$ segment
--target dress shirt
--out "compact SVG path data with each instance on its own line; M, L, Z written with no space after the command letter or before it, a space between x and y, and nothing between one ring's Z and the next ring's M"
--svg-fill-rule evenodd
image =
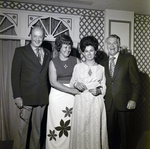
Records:
M39 51L41 58L41 63L43 63L44 57L44 51L42 47L39 47ZM37 48L35 48L31 46L36 56L38 57Z

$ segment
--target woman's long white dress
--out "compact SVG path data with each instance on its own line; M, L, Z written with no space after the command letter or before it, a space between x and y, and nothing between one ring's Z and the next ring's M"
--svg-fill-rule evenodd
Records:
M49 104L47 114L47 121L46 140L46 149L69 149L70 136L71 124L71 119L74 101L74 96L70 94L60 91L52 87L50 92L49 99ZM71 57L71 55L67 61L61 61L57 56L54 60L53 58L53 62L56 68L57 72L57 76L59 81L64 82L68 82L68 84L65 84L63 83L64 85L69 86L69 84L72 74L74 66L77 62L77 60L75 57Z
M88 88L88 89L95 88L99 86L101 86L102 95L94 96L87 90L80 94L75 96L75 99L73 113L71 123L71 130L70 149L108 149L107 125L106 122L106 114L103 95L104 97L106 89L105 82L104 67L100 65L93 66L89 67L84 63L80 63L75 66L72 78L70 83L71 87L76 81L84 83Z

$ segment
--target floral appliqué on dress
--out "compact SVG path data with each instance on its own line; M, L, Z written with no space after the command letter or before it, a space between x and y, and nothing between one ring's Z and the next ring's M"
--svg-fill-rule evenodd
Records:
M48 140L52 141L54 138L55 142L58 135L55 133L55 131L56 129L56 131L59 131L59 138L63 136L64 134L67 138L68 136L68 131L72 130L71 129L71 126L69 126L70 122L70 120L68 120L65 122L62 118L60 121L60 125L56 127L55 128L55 130L52 130L49 130L48 138L49 137L51 138ZM67 106L66 109L61 111L66 114L63 116L65 117L71 117L73 108L70 108L70 110Z

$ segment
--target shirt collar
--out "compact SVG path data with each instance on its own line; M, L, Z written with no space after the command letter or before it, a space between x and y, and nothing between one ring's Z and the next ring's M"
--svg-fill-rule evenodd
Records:
M113 56L111 56L110 54L109 59L113 57L115 57L115 60L117 60L119 55L119 52Z
M32 49L36 54L37 50L36 49L38 48L31 46L33 45L30 45ZM43 48L41 47L39 47L39 50L43 52Z

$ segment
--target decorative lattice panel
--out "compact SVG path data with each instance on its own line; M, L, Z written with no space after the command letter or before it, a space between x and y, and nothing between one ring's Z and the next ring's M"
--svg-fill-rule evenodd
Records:
M91 35L97 38L99 43L99 51L103 51L104 49L104 12L96 12L92 14L91 15L90 10L88 10L87 14L88 14L90 15L85 15L81 16L80 25L80 39L86 36ZM97 59L95 59L99 62L102 58L99 53L98 51L97 55ZM83 55L81 55L82 59L83 60L84 60Z
M135 15L134 33L134 54L137 60L138 68L139 66L140 71L146 73L150 76L150 16L139 15Z
M68 14L79 15L81 16L80 21L79 37L80 39L85 36L91 35L95 36L98 40L99 44L99 52L98 52L96 60L99 62L103 57L100 51L103 51L104 49L104 11L81 9L77 8L73 8L56 6L47 5L37 4L23 3L4 1L0 1L0 8L15 9L32 11L43 12L55 13ZM82 55L81 56L82 58Z
M0 1L0 8L14 9L19 10L24 10L42 12L56 13L67 14L79 15L81 16L80 25L80 36L79 34L80 39L84 36L91 35L95 36L98 40L100 44L99 49L102 50L104 49L104 11L92 10L83 9L75 8L64 7L47 5L37 4L23 3L4 1Z
M81 17L80 26L80 38L85 37L83 36L91 35L95 36L98 40L100 44L99 49L102 50L104 49L104 43L103 45L104 41L104 19L103 15L102 17L87 16L83 16Z
M139 137L138 140L140 137L140 135L145 131L149 131L150 129L150 16L135 14L134 23L135 21L134 28L134 55L136 58L138 66L140 72L140 76L141 86L140 95L135 112L133 112L133 121L132 119L133 124L132 125L135 132L135 137Z

